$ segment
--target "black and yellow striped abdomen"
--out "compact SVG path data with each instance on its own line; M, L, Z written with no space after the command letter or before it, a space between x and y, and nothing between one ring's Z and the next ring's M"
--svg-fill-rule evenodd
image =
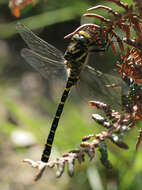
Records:
M61 100L59 104L57 109L56 114L52 123L50 131L45 146L41 159L41 161L46 162L48 162L51 151L52 146L54 139L55 134L58 124L60 118L64 107L64 105L66 101L71 88L74 84L75 82L75 78L73 77L69 77L66 85L66 88L65 88L61 98Z

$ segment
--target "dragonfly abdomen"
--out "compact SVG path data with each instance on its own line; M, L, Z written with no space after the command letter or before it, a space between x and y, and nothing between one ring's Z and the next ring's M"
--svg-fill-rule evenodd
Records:
M55 117L54 117L51 127L44 149L41 159L41 161L46 162L48 162L52 147L52 146L54 139L55 134L58 124L59 121L64 107L64 105L66 101L71 88L75 83L76 79L76 77L71 76L70 78L69 76L66 86L66 88L65 88L61 98L61 100L58 106Z

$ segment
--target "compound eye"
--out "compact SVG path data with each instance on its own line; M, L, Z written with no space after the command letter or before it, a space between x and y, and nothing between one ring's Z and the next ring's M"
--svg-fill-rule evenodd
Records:
M88 38L84 37L85 36L80 36L80 42L81 40L84 44L88 44L89 42Z
M84 44L88 44L89 43L89 39L83 35L77 34L75 34L72 38L73 41L79 41L83 43Z
M85 44L89 44L89 39L84 36L80 36L80 38L79 38L82 43Z
M75 34L72 38L72 40L79 40L80 37L79 34Z

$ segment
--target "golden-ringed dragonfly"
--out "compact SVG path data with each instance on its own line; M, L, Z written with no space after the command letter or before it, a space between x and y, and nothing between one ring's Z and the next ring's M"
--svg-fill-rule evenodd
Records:
M43 77L47 78L57 71L67 73L67 79L66 86L63 93L50 129L50 130L45 146L41 159L42 162L48 162L55 134L58 124L60 118L66 101L70 91L72 87L79 83L83 84L83 90L86 91L85 86L87 86L89 93L92 91L94 95L91 97L96 99L101 100L109 96L110 103L114 101L112 92L110 92L110 88L105 88L106 85L114 83L118 80L114 77L109 75L109 77L97 70L87 65L88 56L90 52L97 52L97 53L102 51L102 47L98 44L98 40L92 39L88 31L81 30L76 33L72 36L71 41L64 55L57 49L53 46L46 42L41 39L30 30L21 23L17 23L16 27L21 36L26 43L28 45L29 49L26 48L22 49L21 54L30 65L38 71L40 72ZM94 49L90 47L95 47Z

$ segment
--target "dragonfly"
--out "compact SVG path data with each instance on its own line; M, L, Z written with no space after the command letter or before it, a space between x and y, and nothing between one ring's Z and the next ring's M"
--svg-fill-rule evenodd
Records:
M116 91L112 91L112 89L105 87L106 85L118 82L118 79L115 77L101 72L92 67L88 64L89 60L89 54L93 52L99 53L104 49L107 44L98 44L98 40L92 39L88 31L82 30L77 31L72 37L69 45L66 50L64 54L59 50L50 44L46 42L33 33L33 32L21 23L17 23L17 30L29 48L25 48L21 50L21 54L24 59L36 70L46 79L49 79L49 76L53 75L56 73L64 73L66 82L66 85L61 97L61 99L56 111L55 116L52 122L48 137L41 158L41 162L47 163L49 159L57 127L66 101L68 97L69 93L73 86L82 86L82 90L86 92L86 86L89 93L93 91L93 97L99 100L101 100L105 98L110 100L109 104L114 100L114 96L118 95Z

